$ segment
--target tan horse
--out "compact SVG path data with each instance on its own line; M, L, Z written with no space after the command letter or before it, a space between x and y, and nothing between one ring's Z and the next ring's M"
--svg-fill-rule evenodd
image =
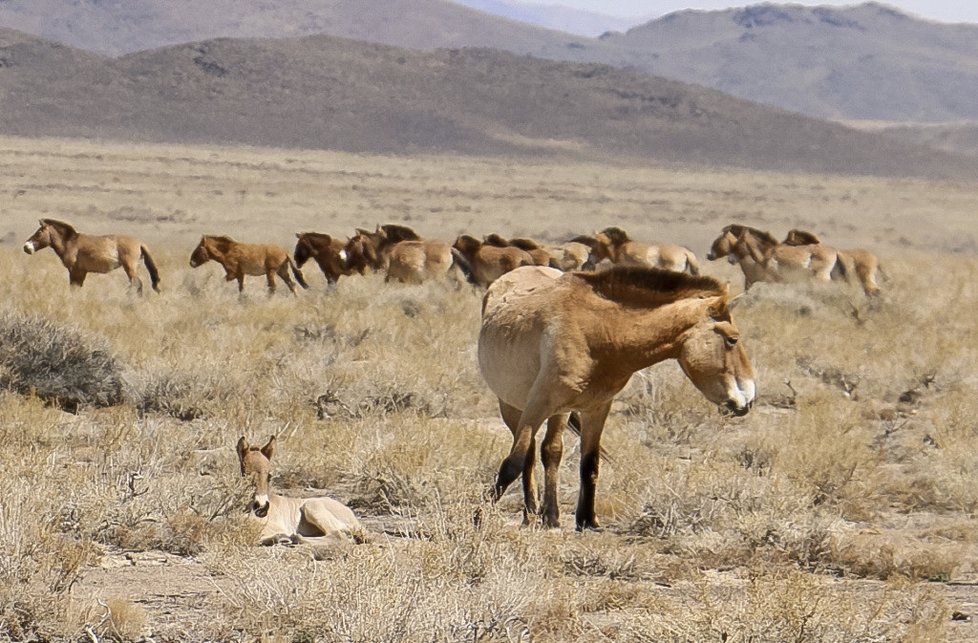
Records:
M418 241L422 238L411 228L397 224L385 224L377 227L374 232L358 228L345 247L348 269L364 274L368 270L382 271L387 269L394 246L403 241Z
M878 276L886 277L877 256L868 250L860 249L838 250L839 260L844 264L847 277L855 276L867 296L875 296L880 294L881 290L877 280ZM797 229L791 229L782 244L792 246L801 246L821 244L820 239L813 233Z
M435 240L406 240L395 244L389 251L385 281L389 282L395 280L404 283L420 283L434 277L441 277L447 274L455 262L451 247L447 242Z
M749 231L753 234L776 243L776 239L768 233L755 228L739 224L731 224L724 227L718 237L714 239L706 256L707 260L714 261L726 257L731 257L735 246L739 238L745 231ZM735 261L740 267L744 275L744 289L748 290L754 283L762 281L776 281L775 276L771 274L765 266L754 261L754 259L748 254L743 256L737 254Z
M587 244L592 249L589 263L596 266L606 259L614 265L652 267L677 272L685 272L692 275L698 275L700 271L699 263L694 253L687 248L673 244L648 244L632 240L625 231L617 227L608 227L591 237L585 236L576 237L574 241Z
M484 237L483 242L485 245L503 248L508 247L513 247L526 251L531 257L535 265L548 266L557 268L551 249L542 246L537 242L531 239L525 238L521 238L507 239L496 233L492 233Z
M482 288L486 288L502 275L520 266L529 266L536 265L533 258L527 251L514 247L500 247L489 245L469 235L460 235L452 246L460 263L467 264L471 281Z
M551 249L554 259L552 266L564 271L583 270L590 257L591 248L587 244L571 241L557 246Z
M763 236L757 235L750 229L744 229L733 244L728 260L732 263L737 263L747 257L764 270L771 281L782 281L800 278L810 278L817 281L828 282L834 279L845 279L846 274L845 265L840 261L837 250L821 244L793 246L781 244L769 235Z
M226 281L238 280L239 293L243 291L245 275L266 276L269 294L273 294L276 289L275 278L276 273L284 282L295 296L296 286L289 274L289 269L303 288L309 288L303 276L285 249L277 245L240 243L227 236L214 236L204 235L190 257L190 264L194 269L210 260L220 263L226 271Z
M335 284L341 276L346 276L354 272L347 266L347 252L345 248L348 242L322 233L312 232L296 233L297 241L293 255L296 265L300 269L310 258L315 260L321 269L329 284Z
M151 279L153 290L159 292L160 279L157 267L144 243L133 237L121 235L108 235L98 236L79 233L69 224L53 219L40 219L40 226L24 244L23 249L28 255L47 247L51 247L68 270L70 286L82 287L88 272L107 273L122 266L131 284L141 295L143 286L137 272L138 260L142 258Z
M547 267L523 267L502 276L485 293L478 348L479 370L498 399L501 416L513 434L513 446L499 469L493 495L497 500L511 483L522 474L526 522L538 511L535 475L534 435L545 420L547 429L540 451L546 477L542 512L546 526L558 527L557 485L562 449L561 436L570 411L580 412L581 436L580 489L576 512L577 529L598 528L594 506L602 430L614 397L627 383L634 372L668 359L676 359L686 375L708 400L738 415L746 414L755 401L754 372L729 311L728 288L713 279L647 268L615 267L605 271L563 273Z
M250 446L243 435L236 446L242 476L252 476L255 484L254 494L248 508L250 513L263 524L259 543L267 545L301 543L318 544L341 540L362 531L362 526L352 511L342 503L330 497L296 498L270 493L270 463L275 447L275 436L271 436L268 442L262 447Z

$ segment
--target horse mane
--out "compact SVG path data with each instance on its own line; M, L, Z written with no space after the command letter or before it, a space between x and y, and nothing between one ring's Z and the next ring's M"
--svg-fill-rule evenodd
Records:
M507 247L511 245L511 242L507 239L496 233L491 233L483 237L484 244L496 247Z
M401 241L410 240L415 241L422 239L414 230L409 227L397 224L385 224L380 227L389 242L396 243Z
M324 242L328 244L332 241L333 237L329 234L317 232L304 232L300 233L297 233L297 239L304 240Z
M596 240L593 236L585 235L578 235L568 241L568 243L580 243L589 247L593 249L596 244Z
M785 239L782 243L785 245L791 245L796 246L822 244L820 240L814 233L797 229L792 229L787 234Z
M225 235L204 235L204 238L214 242L223 253L230 245L237 243L233 238Z
M646 306L659 306L690 298L702 298L720 296L726 293L726 286L711 276L695 276L683 273L653 268L634 266L618 266L606 270L595 272L575 272L574 275L585 282L598 294L607 299L627 304L634 303Z
M779 245L778 240L768 232L749 226L738 224L731 224L723 228L722 233L729 232L738 237L746 231L750 233L763 243L769 245Z
M613 245L618 246L631 241L631 239L627 233L622 229L616 226L610 226L601 231L600 234L606 235Z
M463 234L458 237L452 246L464 253L477 251L480 247L484 245L483 242L472 236L467 234Z
M53 227L59 230L63 238L67 239L78 235L78 233L72 225L59 220L45 218L40 220L44 224Z
M526 251L537 250L542 247L534 240L526 238L516 238L510 240L509 245Z

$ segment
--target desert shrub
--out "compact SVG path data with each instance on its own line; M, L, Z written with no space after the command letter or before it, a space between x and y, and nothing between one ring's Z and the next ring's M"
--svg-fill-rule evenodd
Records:
M37 316L7 313L0 317L0 386L25 395L35 395L47 402L73 412L86 405L101 407L120 404L124 397L124 384L120 365L103 341Z

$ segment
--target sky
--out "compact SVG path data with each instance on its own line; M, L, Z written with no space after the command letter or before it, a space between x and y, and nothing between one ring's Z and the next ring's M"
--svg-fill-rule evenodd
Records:
M716 10L736 6L759 4L762 0L743 0L739 2L727 0L529 0L535 4L556 4L615 16L651 18L684 9ZM917 16L943 22L967 22L978 23L978 0L884 0L882 3ZM776 3L810 5L843 6L860 4L862 0L853 0L846 2L838 2L831 0L777 0Z

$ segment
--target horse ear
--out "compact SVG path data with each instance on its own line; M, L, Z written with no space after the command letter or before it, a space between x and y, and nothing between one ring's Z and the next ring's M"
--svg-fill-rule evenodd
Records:
M302 233L297 233L299 232L295 233L296 238L300 238L302 237Z
M275 435L271 435L267 443L259 450L265 457L270 460L274 452L276 437Z

